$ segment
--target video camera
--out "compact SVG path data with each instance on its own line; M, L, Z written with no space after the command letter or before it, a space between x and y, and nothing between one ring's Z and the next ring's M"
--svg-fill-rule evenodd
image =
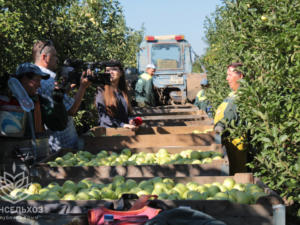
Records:
M110 73L100 72L105 69L105 63L103 62L85 62L81 60L77 60L66 59L64 62L61 72L61 77L63 81L64 86L66 86L66 84L74 84L79 85L80 83L81 78L82 74L82 71L85 71L89 69L92 71L92 75L85 75L88 79L90 81L94 84L99 85L110 85Z

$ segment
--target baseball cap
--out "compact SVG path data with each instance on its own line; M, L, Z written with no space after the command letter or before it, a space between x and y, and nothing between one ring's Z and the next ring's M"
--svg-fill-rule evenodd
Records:
M200 84L205 86L208 85L208 80L205 78L201 80Z
M153 64L149 64L145 67L148 68L156 69L155 65Z
M47 79L51 76L49 74L45 73L37 66L31 63L30 63L26 62L28 63L24 63L20 65L19 65L16 71L16 76L18 76L22 74L31 73L33 73L37 75L40 75L42 79Z

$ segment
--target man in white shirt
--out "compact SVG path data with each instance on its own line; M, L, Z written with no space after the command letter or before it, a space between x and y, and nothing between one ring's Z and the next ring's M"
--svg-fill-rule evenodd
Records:
M69 148L78 149L78 136L77 132L75 128L74 122L72 117L76 114L78 110L86 90L90 86L91 82L86 78L82 76L80 82L80 86L74 98L71 97L66 94L64 94L63 102L68 112L68 123L66 129L62 131L52 131L49 129L50 136L49 139L49 144L52 150L53 151L57 151L63 148ZM52 93L55 87L55 81L56 73L54 72L57 68L58 61L56 49L51 41L37 41L34 45L32 50L33 60L35 65L39 66L42 71L46 73L50 74L50 79L41 81L41 88L37 91L40 93L48 96L52 96Z

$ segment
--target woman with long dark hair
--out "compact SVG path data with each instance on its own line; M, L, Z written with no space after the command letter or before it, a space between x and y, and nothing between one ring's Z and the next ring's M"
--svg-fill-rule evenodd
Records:
M97 92L95 99L95 103L98 111L99 119L99 126L104 127L115 127L136 128L135 124L133 120L128 118L132 111L131 105L130 103L125 79L125 75L124 70L122 64L118 61L111 60L105 63L105 72L110 74L110 84L106 84L98 87Z

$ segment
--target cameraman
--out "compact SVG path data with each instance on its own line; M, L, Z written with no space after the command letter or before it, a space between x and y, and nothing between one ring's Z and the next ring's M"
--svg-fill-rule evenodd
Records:
M127 87L125 79L125 75L122 64L118 61L109 61L104 63L105 71L106 73L110 73L110 81L103 85L99 85L97 88L97 93L95 97L95 102L99 117L99 126L104 127L121 127L133 129L136 128L135 122L131 119L129 119L129 115L132 111L131 105L129 100Z
M71 97L66 94L65 93L63 101L68 113L68 123L66 128L62 131L54 131L49 129L50 134L49 143L52 151L57 151L62 148L69 148L78 149L78 135L74 123L72 116L74 116L78 110L86 90L90 86L91 82L86 78L82 75L79 88L74 98ZM54 72L57 68L58 59L56 49L51 41L37 41L34 45L32 51L33 59L35 64L44 72L50 74L50 79L41 81L41 88L38 90L40 94L51 96L53 91L55 88L55 83L56 73Z

